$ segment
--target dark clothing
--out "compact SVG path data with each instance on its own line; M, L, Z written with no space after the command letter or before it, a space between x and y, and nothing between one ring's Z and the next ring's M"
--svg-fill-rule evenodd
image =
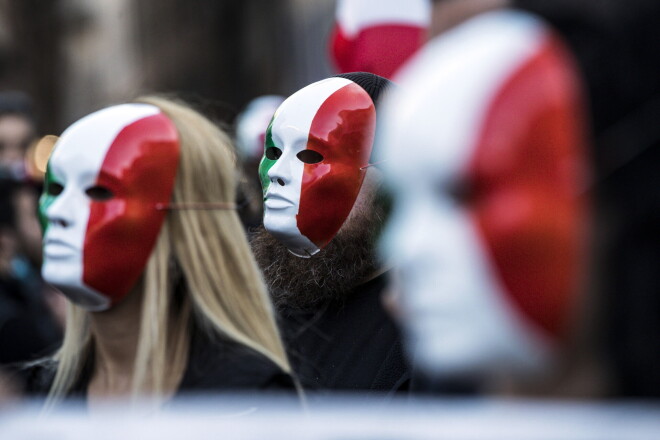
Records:
M206 336L198 336L192 342L190 359L181 382L177 395L195 393L234 392L266 391L275 393L280 392L294 392L294 382L291 376L263 355L247 347L231 342L210 339Z
M409 370L404 357L399 331L382 306L381 295L386 285L386 277L382 275L356 288L347 295L346 303L330 303L313 312L304 312L285 310L281 313L283 332L288 347L290 360L299 379L306 390L369 391L391 392L407 389L409 381Z
M255 397L264 393L295 393L295 386L292 377L263 355L239 344L218 338L213 339L201 332L195 332L190 348L189 361L178 389L174 397L204 394L210 396L216 393L228 392ZM27 381L26 394L30 396L46 396L54 378L54 369L41 365L28 368L26 373ZM72 389L69 396L84 401L94 365L90 362L84 369L82 376Z
M554 26L572 48L587 84L594 136L592 159L595 169L595 180L592 190L596 200L597 238L595 282L602 315L598 317L601 324L600 336L615 384L614 395L618 397L660 397L660 277L660 157L660 45L658 41L658 24L660 20L660 2L656 0L515 0L514 5L540 15Z
M42 297L42 284L37 275L32 276L28 264L16 258L14 261L22 264L26 268L24 276L11 275L5 276L0 275L0 366L7 367L15 363L29 361L48 355L54 351L61 341L61 331L53 316Z

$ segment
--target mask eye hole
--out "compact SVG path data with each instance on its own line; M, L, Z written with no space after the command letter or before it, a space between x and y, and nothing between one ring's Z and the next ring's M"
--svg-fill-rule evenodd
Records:
M282 150L276 147L267 147L265 151L265 155L268 159L272 160L276 160L280 158L282 154Z
M297 154L298 159L307 164L314 164L323 161L324 157L319 153L313 150L306 149L302 151Z
M87 188L85 192L87 196L91 199L95 201L105 201L111 199L115 195L108 188L98 185Z
M60 195L63 191L64 187L60 184L58 183L52 182L47 185L46 189L46 193L51 196L55 196Z

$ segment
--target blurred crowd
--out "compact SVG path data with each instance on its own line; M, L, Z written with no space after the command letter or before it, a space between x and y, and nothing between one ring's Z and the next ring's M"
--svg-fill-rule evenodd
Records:
M218 126L208 114L175 98L147 96L94 112L71 125L59 137L43 136L31 97L20 91L0 92L0 403L34 399L50 411L64 401L83 402L91 412L108 399L154 398L157 405L188 395L238 393L254 408L264 396L283 395L301 407L322 403L324 398L348 391L381 403L401 397L508 396L554 398L657 400L660 396L660 155L660 48L655 34L660 12L658 0L539 1L527 0L338 0L326 54L336 72L286 96L271 93L248 102L235 120Z

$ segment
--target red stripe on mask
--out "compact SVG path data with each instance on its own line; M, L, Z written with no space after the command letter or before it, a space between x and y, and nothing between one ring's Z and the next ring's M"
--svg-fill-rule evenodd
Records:
M90 215L85 238L83 257L83 283L110 297L113 304L123 298L137 282L143 271L161 229L166 213L155 209L156 204L169 202L172 195L179 158L179 145L177 131L169 119L160 113L139 120L125 127L114 140L104 159L96 184L108 188L115 195L107 201L91 201Z
M373 144L376 119L375 107L369 95L357 84L351 83L335 92L322 104L314 118L311 125L307 148L319 153L325 158L320 163L304 165L299 212L297 216L297 224L301 233L320 248L324 247L337 233L348 216L358 196L365 174L363 168L368 164Z

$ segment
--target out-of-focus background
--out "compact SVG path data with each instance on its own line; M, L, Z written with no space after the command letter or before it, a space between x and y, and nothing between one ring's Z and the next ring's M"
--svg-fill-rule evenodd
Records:
M83 116L106 106L129 101L147 93L167 94L185 100L230 130L235 118L252 99L265 94L287 95L307 84L333 73L328 54L328 39L333 25L335 0L276 0L219 1L213 0L104 0L91 2L82 0L23 1L0 1L0 347L0 373L9 366L51 353L58 346L64 323L64 298L41 280L41 233L36 214L47 158L57 138L66 127ZM253 223L259 222L260 207L255 205ZM0 377L0 388L14 386Z
M0 1L0 90L21 89L33 98L40 132L57 134L78 118L103 106L131 99L144 92L173 92L192 101L203 101L207 111L230 121L250 99L266 93L289 94L308 83L331 74L326 47L334 16L335 0L192 0L102 0L91 2L82 0Z
M335 21L335 0L0 0L0 147L0 240L0 343L4 348L0 355L0 368L38 353L47 353L59 340L63 323L63 298L40 280L40 232L35 213L46 159L54 140L68 125L88 113L111 104L124 102L146 93L168 93L185 99L228 128L249 102L262 95L289 95L309 83L337 73L329 55L329 40ZM657 298L658 278L652 258L658 253L653 231L657 229L657 188L649 188L647 178L658 149L649 148L642 154L623 155L622 167L606 172L592 190L602 192L604 201L598 215L604 214L593 241L609 234L616 237L596 258L604 260L594 273L596 294L606 292L588 318L601 327L597 339L605 373L606 391L600 394L615 397L655 398L659 384ZM618 130L603 131L602 139L622 144ZM17 116L3 124L3 114ZM613 127L626 133L626 118L621 126ZM655 105L657 97L648 96L648 101ZM617 227L626 233L610 234ZM11 386L0 381L0 389ZM640 229L632 219L639 219Z

